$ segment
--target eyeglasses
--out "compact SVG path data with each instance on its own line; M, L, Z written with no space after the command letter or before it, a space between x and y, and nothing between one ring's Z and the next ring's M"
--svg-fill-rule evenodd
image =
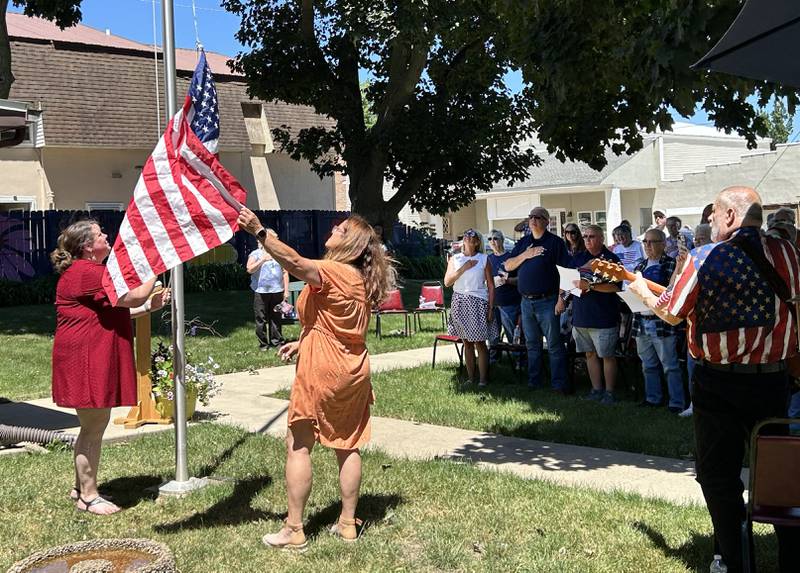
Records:
M583 239L593 239L600 238L596 235L590 235L586 234L588 235L582 235Z
M576 229L567 229L569 230L565 230L565 234L576 235L580 234L578 233L580 232Z
M642 243L646 245L653 244L655 244L663 242L663 240L650 240L644 239L646 240L642 240Z
M492 241L502 241L503 239L503 238L498 236L494 236L489 239Z
M530 218L532 219L536 219L544 221L549 221L549 219L548 218L541 215L531 215Z

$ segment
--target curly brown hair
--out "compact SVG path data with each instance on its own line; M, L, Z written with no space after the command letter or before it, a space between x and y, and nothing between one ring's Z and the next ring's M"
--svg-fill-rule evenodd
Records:
M80 258L83 252L83 248L94 240L93 226L96 225L99 227L99 223L93 219L86 219L70 224L59 236L57 242L57 247L50 255L50 259L56 273L61 274L68 269L75 260Z

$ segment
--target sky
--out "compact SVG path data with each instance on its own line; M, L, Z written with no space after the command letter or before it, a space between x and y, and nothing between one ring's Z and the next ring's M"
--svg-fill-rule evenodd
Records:
M176 47L194 49L197 35L205 49L233 57L244 48L234 37L239 28L239 18L221 8L218 0L194 0L197 29L193 18L192 0L174 0L175 28ZM81 7L83 15L82 24L101 30L109 29L110 33L144 43L152 44L154 40L153 0L83 0ZM158 45L162 44L161 1L155 1L155 40ZM676 121L686 121L697 124L711 125L703 110L698 109L692 118L683 118L674 113ZM507 78L509 87L514 91L519 91L522 78L517 74L510 74ZM793 133L789 140L797 140L800 135L800 112L795 117ZM21 11L12 7L8 11Z

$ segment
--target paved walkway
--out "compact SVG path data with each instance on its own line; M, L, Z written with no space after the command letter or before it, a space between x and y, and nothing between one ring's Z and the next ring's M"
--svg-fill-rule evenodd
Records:
M415 459L442 457L472 460L483 467L510 472L524 478L546 479L555 483L587 487L604 491L621 490L678 503L703 503L701 492L695 481L693 462L601 449L551 443L373 416L373 437L371 445L393 456ZM211 407L198 409L203 418L244 427L250 431L285 436L287 401L268 397L278 390L289 386L293 379L294 365L262 369L256 373L234 373L221 376L224 381L223 392L212 401ZM77 432L77 420L73 411L58 408L48 398L29 402L0 405L0 423L26 425ZM430 364L431 348L423 348L371 356L373 371ZM133 430L111 425L106 433L106 441L125 439L172 427L152 425ZM457 360L453 346L447 345L440 349L442 362ZM113 410L112 418L126 415L127 407Z

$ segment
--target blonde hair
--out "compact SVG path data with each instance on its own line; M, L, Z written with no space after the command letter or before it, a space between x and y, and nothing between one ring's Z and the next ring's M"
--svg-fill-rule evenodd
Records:
M50 259L56 273L61 274L68 269L75 260L81 258L84 248L94 240L93 225L99 226L98 222L92 219L87 219L70 224L59 236L57 242L57 247L50 255Z
M385 252L381 240L366 220L357 215L352 215L346 219L348 226L340 244L326 252L325 259L353 265L360 271L363 277L368 300L373 307L379 306L386 298L389 291L395 288L396 282L396 272L393 260Z

